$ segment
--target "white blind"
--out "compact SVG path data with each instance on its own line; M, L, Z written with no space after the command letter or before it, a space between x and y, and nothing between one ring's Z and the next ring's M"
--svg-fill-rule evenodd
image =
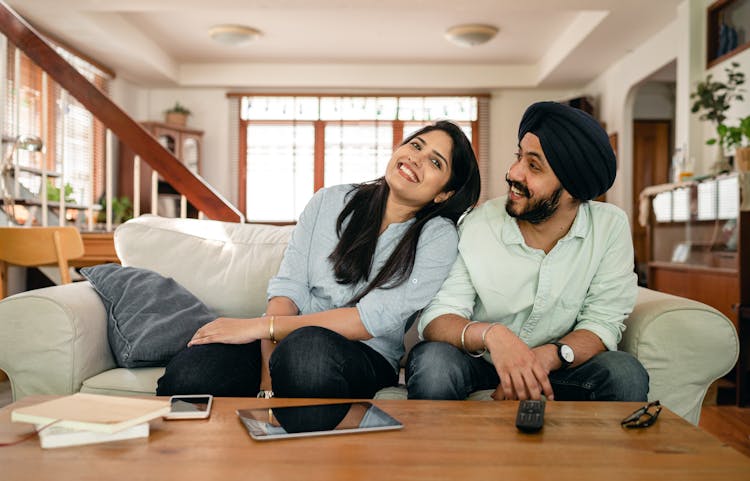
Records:
M698 220L711 220L716 219L717 213L717 185L715 181L708 181L698 184L697 215Z
M298 122L291 125L286 125L255 123L249 124L247 130L247 166L246 199L247 218L257 221L283 221L292 219L296 220L313 194L314 154L315 133L312 122Z
M730 177L717 180L718 198L718 218L724 220L737 218L739 210L739 195L738 180L737 176Z
M687 221L690 217L690 188L683 188L681 189L676 189L673 193L672 221Z
M52 188L48 196L55 196L58 189L61 197L82 206L89 204L102 194L104 186L104 143L105 128L83 106L69 95L64 95L62 89L44 74L41 68L35 64L10 42L6 47L3 70L6 81L2 132L5 139L13 139L18 135L33 135L41 138L45 146L45 154L20 151L16 154L20 165L48 170L52 175L47 181ZM56 45L56 50L84 76L106 94L108 87L108 76L93 65ZM41 178L37 175L24 173L18 177L23 188L36 196L40 194ZM54 174L64 171L64 178Z

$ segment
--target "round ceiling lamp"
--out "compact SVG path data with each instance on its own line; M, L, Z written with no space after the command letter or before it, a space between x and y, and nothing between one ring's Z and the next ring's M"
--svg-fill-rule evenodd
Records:
M490 25L478 24L463 24L449 28L445 33L445 38L456 45L463 47L471 47L483 44L494 38L498 32L498 28Z
M245 45L262 36L262 32L254 28L240 25L216 25L209 28L209 36L215 41L225 45L236 46Z

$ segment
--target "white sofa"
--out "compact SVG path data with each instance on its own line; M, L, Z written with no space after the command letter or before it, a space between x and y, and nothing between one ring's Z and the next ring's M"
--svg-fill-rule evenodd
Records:
M65 394L79 391L127 395L154 394L157 381L164 368L123 369L116 366L108 344L105 307L87 281L17 294L0 302L0 367L10 378L14 400L33 394ZM252 317L264 312L266 282L277 270L292 228L187 219L170 219L143 215L120 226L115 232L115 248L124 265L147 268L173 278L221 315ZM737 334L731 322L717 310L697 302L641 288L637 304L627 323L627 328L619 348L637 356L650 374L650 400L658 399L667 407L694 424L698 422L702 402L710 384L730 370L737 360L739 348ZM405 398L404 388L386 388L376 398ZM489 391L475 393L474 399L487 399ZM407 336L407 349L414 342L413 330Z

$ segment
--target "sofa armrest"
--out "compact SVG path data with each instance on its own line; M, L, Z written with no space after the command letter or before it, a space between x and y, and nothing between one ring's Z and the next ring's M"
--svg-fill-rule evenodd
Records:
M735 328L731 321L716 309L699 302L647 289L640 288L635 308L626 323L627 327L619 348L636 356L650 374L649 400L659 400L671 410L694 424L698 423L702 402L710 384L730 371L736 362L739 354L739 342Z
M70 284L24 292L0 301L0 367L10 378L14 400L37 394L67 394L79 392L83 380L116 366L108 344L106 310L98 296L88 282L78 282Z

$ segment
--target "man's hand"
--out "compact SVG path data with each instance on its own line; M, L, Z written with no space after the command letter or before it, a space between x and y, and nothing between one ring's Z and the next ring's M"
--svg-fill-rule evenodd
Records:
M244 344L252 342L261 338L268 333L268 326L267 321L263 318L244 319L236 318L226 318L220 317L199 328L188 343L188 347L195 345L216 343L233 344Z
M543 344L532 349L532 351L541 365L546 371L548 373L552 372L560 368L561 364L557 354L557 349L555 345L551 344Z
M500 384L492 396L494 400L507 399L540 399L543 392L550 401L554 399L553 391L548 378L549 370L547 366L542 364L537 356L521 339L516 336L505 326L497 325L488 332L485 339L486 346L490 353L494 365L500 379Z

